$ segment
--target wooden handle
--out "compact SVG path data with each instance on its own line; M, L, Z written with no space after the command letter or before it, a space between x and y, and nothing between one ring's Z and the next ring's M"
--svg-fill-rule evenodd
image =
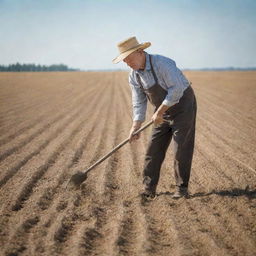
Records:
M122 142L119 144L114 148L107 154L101 158L91 166L84 171L85 174L86 172L86 174L91 171L91 170L102 162L110 156L119 149L123 146L128 142L129 142L129 138L126 139ZM152 121L149 122L142 127L140 129L133 133L133 135L135 135L139 133L148 127L154 122Z

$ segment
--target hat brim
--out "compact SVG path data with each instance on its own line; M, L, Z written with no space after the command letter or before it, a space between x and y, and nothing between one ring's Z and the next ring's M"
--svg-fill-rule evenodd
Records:
M133 52L139 49L144 49L148 48L151 44L150 42L146 42L146 43L141 44L136 47L129 50L125 52L124 52L118 56L114 59L111 61L115 64L123 60L124 59Z

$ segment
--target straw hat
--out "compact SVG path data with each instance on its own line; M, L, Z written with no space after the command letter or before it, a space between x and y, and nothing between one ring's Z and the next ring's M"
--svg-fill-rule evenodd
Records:
M117 44L118 50L119 48L120 55L116 57L116 58L111 61L116 64L117 63L124 59L130 54L138 49L144 49L148 48L151 44L150 42L147 42L139 44L139 43L136 38L137 37L131 37Z

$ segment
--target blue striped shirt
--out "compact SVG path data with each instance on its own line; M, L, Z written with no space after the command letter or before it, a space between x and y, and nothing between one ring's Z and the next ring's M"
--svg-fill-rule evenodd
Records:
M176 63L172 59L159 55L151 55L152 64L160 86L167 91L167 95L162 104L166 105L170 107L179 102L179 101L182 96L185 89L189 86L189 82L180 70L176 67ZM142 85L144 89L148 89L154 85L155 81L150 67L149 54L145 52L146 56L145 70L131 70L129 77L129 83L131 87L132 91L133 118L134 122L138 120L144 121L147 107L147 98L145 92L141 89L136 77L136 73L138 73L141 79Z

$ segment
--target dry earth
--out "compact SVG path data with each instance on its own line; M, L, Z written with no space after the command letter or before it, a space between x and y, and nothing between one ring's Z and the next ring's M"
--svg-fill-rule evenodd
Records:
M151 128L146 129L139 141L133 144L127 144L90 173L89 177L79 190L66 190L65 185L71 175L78 170L86 168L128 136L131 123L131 97L126 72L76 72L72 73L0 73L0 251L0 255L14 256L19 255L140 255L256 255L256 72L186 72L186 76L192 81L198 102L198 112L195 151L190 185L191 199L174 200L171 196L174 190L173 159L171 147L163 165L156 200L144 203L141 199L142 181L141 176L144 155ZM148 119L153 108L149 108Z

